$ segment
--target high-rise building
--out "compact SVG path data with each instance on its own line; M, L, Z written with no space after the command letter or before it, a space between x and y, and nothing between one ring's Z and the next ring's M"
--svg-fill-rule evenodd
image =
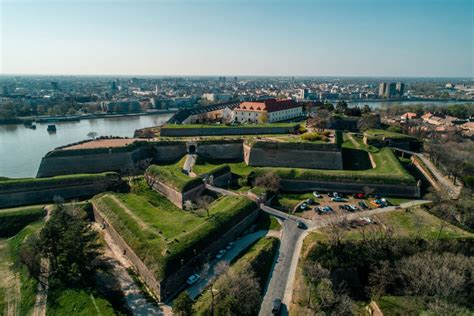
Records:
M387 90L387 83L383 82L381 83L380 83L379 87L379 91L378 95L381 97L385 96L386 88Z
M117 91L117 85L116 81L112 81L111 86L111 91Z
M59 86L58 82L54 81L51 81L50 83L52 90L59 90Z
M9 89L7 85L3 85L2 88L2 95L5 96L9 96Z
M398 94L398 97L403 97L404 92L405 84L401 82L397 82L396 85L396 90Z

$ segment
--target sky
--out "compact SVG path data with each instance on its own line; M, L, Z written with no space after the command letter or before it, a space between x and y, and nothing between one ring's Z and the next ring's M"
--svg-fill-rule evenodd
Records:
M0 0L0 74L145 75L220 75L309 76L381 76L474 77L474 0L288 0L193 0L138 0L132 1L114 0L65 0L61 1L27 0Z

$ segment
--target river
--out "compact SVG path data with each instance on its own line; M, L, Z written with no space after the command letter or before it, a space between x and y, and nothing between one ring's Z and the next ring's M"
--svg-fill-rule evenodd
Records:
M384 108L390 106L405 106L409 105L414 106L412 105L435 106L441 106L457 104L474 104L474 101L451 101L453 100L445 101L428 101L414 100L412 101L348 101L348 104L351 108L356 106L363 107L366 103L372 108ZM337 103L337 100L332 103Z
M0 176L16 178L27 177L35 177L42 158L45 154L54 148L86 139L89 132L96 132L98 136L110 136L132 137L136 129L154 126L161 124L170 118L172 114L160 114L156 115L151 115L127 117L118 117L82 120L77 122L63 122L55 123L57 128L57 133L47 133L47 124L38 124L36 130L26 128L22 125L0 125Z

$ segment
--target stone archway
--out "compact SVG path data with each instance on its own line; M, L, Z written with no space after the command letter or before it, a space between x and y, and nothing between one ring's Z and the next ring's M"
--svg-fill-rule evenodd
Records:
M188 144L187 142L187 153L192 155L197 154L197 143L193 142L189 142Z

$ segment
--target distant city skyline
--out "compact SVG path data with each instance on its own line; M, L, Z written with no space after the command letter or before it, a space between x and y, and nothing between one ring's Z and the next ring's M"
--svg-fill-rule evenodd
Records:
M468 0L435 1L423 0L378 1L374 0L292 1L133 1L74 1L65 3L60 1L20 1L0 0L0 74L92 75L201 76L223 75L228 76L317 76L353 77L474 77L474 4Z

